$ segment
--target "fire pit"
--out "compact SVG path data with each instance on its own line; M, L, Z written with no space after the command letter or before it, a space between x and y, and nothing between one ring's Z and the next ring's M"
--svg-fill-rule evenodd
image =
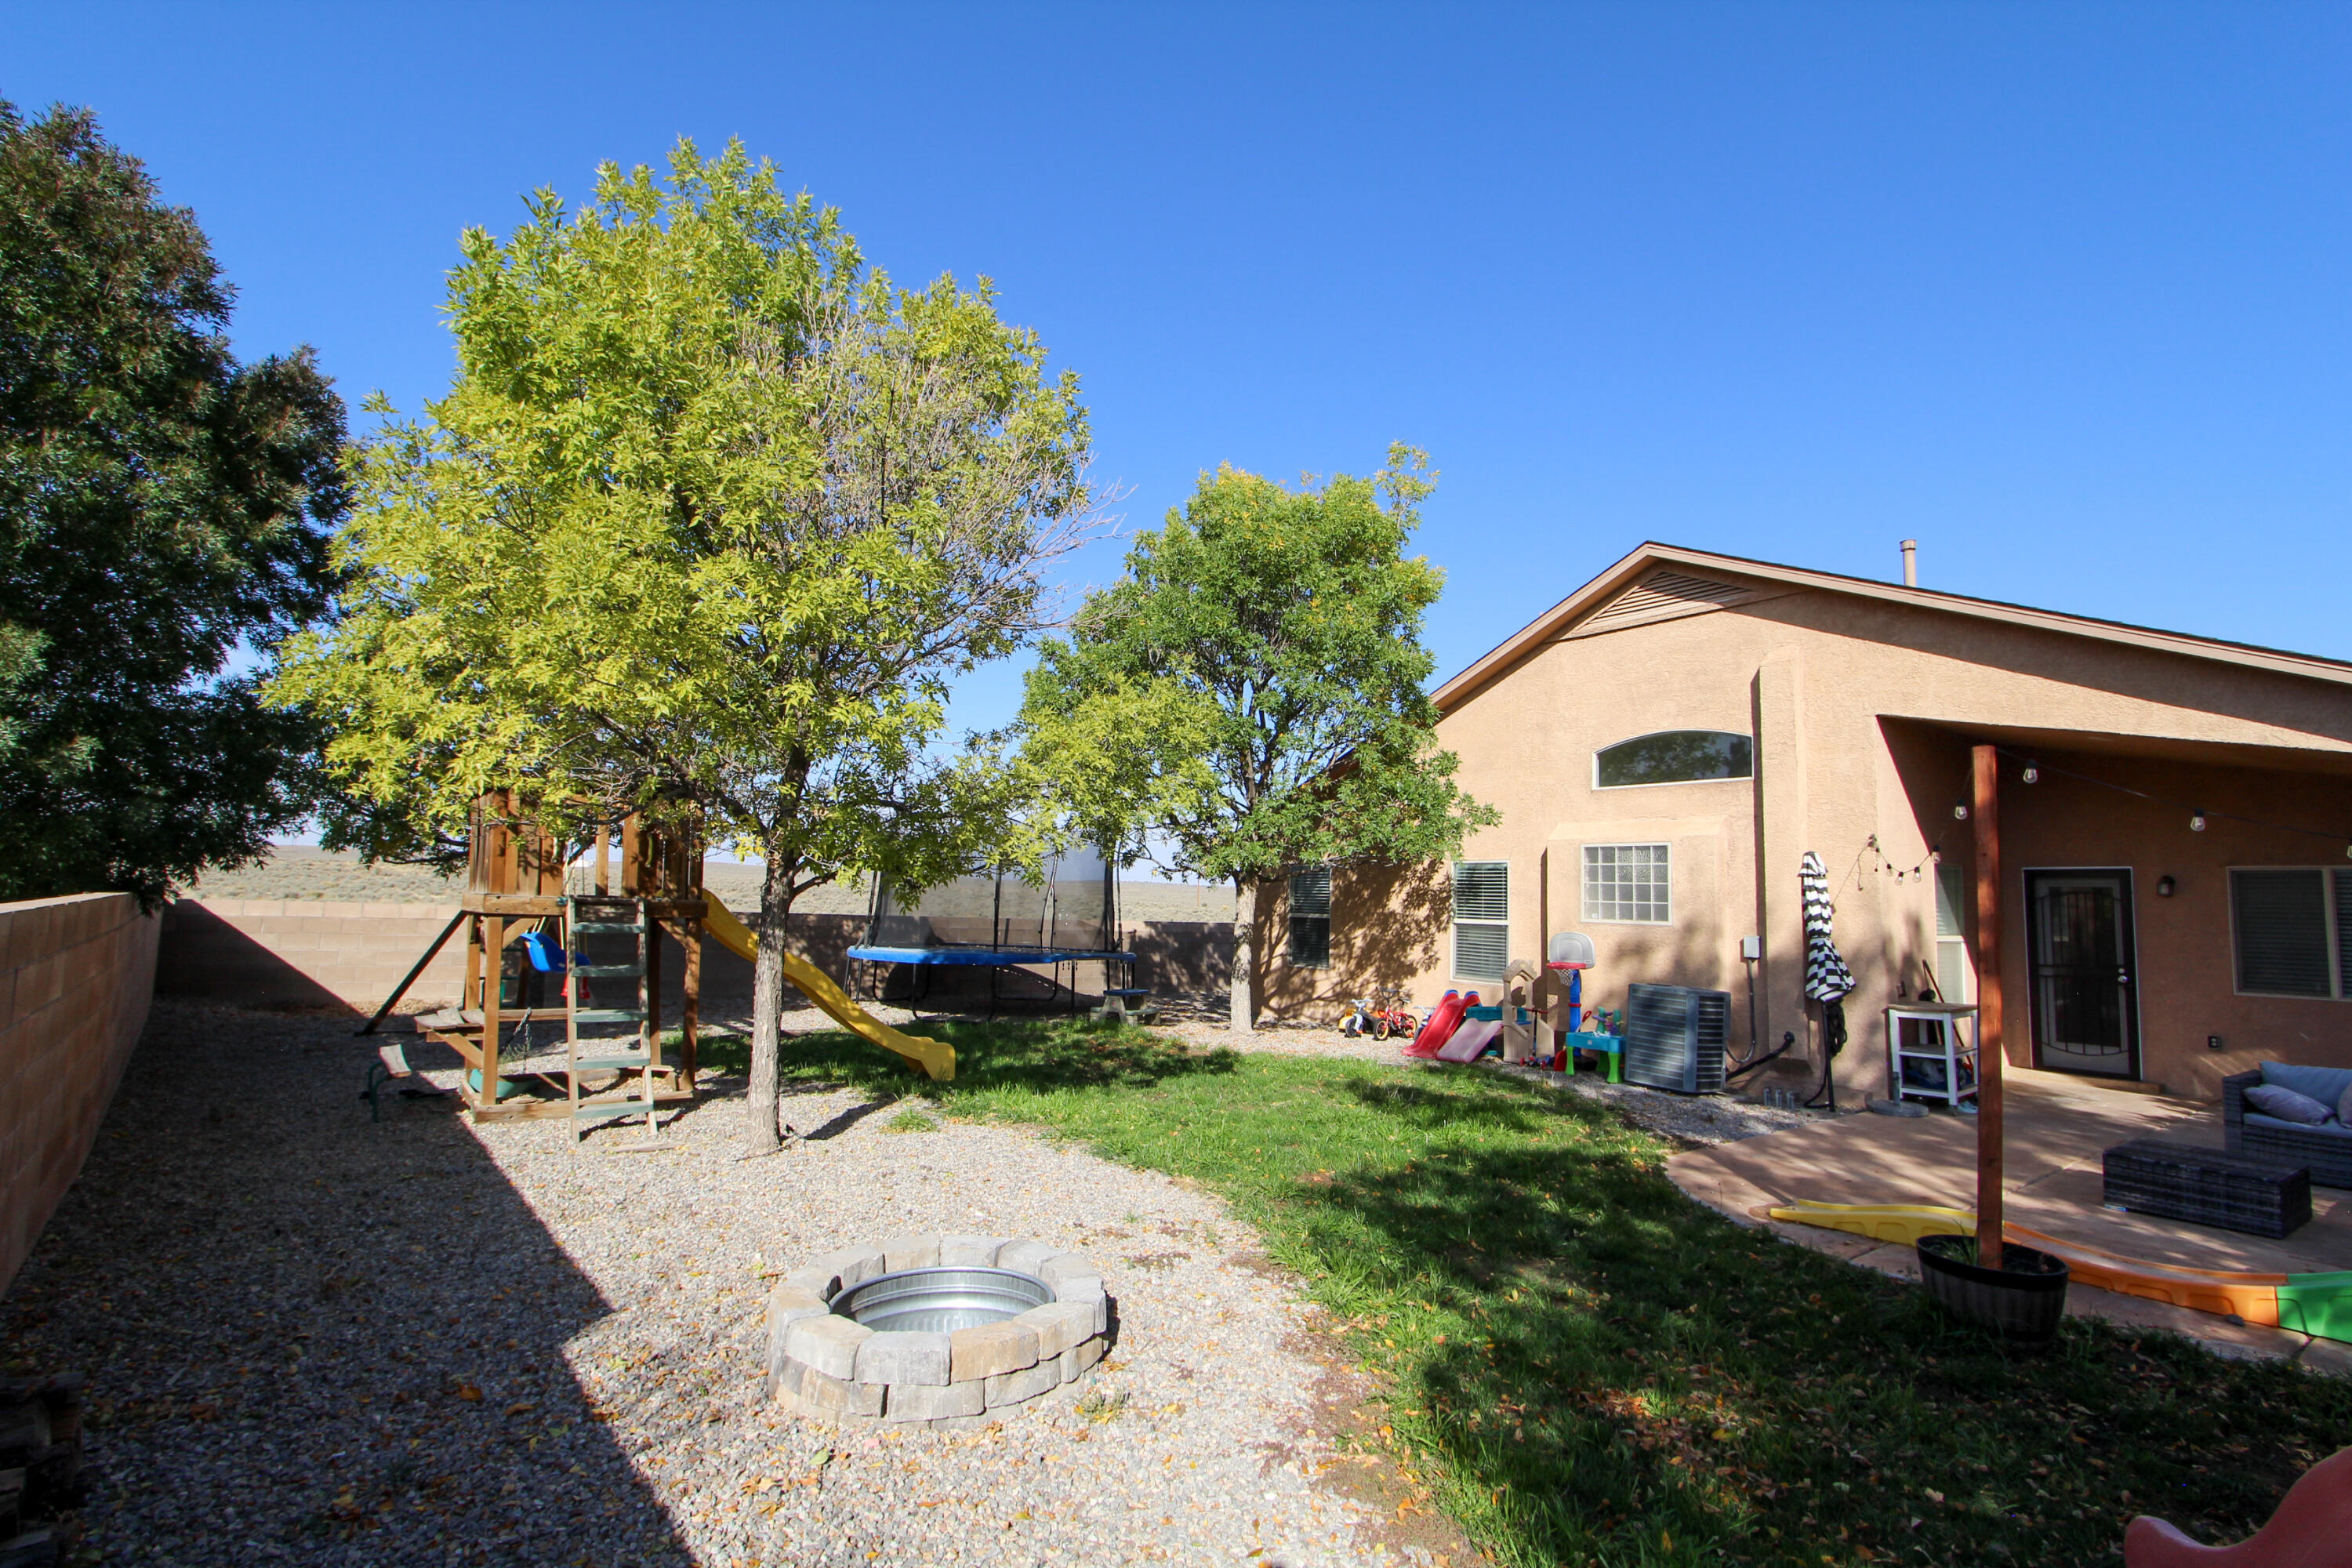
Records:
M775 1401L817 1419L962 1426L1080 1380L1100 1361L1107 1344L1108 1305L1099 1271L1084 1258L1039 1241L927 1233L888 1237L877 1247L845 1247L783 1276L770 1297L769 1390Z

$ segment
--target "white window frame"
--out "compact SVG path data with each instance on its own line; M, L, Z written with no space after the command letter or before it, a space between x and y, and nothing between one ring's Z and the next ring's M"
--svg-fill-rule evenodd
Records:
M2223 868L2229 892L2229 914L2233 994L2283 1001L2311 1002L2352 1000L2352 975L2346 973L2339 925L2337 879L2352 878L2352 868L2326 865L2231 865ZM2248 991L2242 987L2242 961L2236 872L2282 871L2319 873L2321 880L2323 928L2331 988L2326 994Z
M1591 787L1597 791L1606 791L1729 784L1752 784L1756 775L1755 765L1756 741L1753 735L1737 731L1706 729L1693 726L1678 726L1668 730L1643 732L1594 748L1590 756ZM1750 764L1748 773L1718 778L1662 781L1619 784L1603 784L1599 778L1600 757L1603 752L1655 736L1685 732L1697 732L1736 736L1748 740L1750 747Z
M1584 923L1670 926L1674 923L1673 866L1670 842L1589 844L1580 847L1580 904ZM1664 914L1655 919L1596 913L1593 879L1594 856L1597 851L1654 850L1664 871Z
M1506 979L1508 973L1510 885L1508 860L1461 860L1454 862L1451 907L1452 978L1495 983ZM1503 918L1499 921L1488 919L1464 920L1459 913L1462 873L1472 867L1499 869L1503 879ZM1501 931L1503 958L1493 973L1471 973L1464 967L1461 935L1464 928Z

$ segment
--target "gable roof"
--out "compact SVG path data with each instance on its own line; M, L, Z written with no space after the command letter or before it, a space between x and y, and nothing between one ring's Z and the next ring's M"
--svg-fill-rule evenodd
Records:
M1646 542L1435 689L1432 698L1443 712L1496 680L1549 641L1758 602L1801 590L1820 590L2336 683L2352 686L2352 663L1932 590L1758 561ZM1743 581L1724 583L1710 573L1725 573Z

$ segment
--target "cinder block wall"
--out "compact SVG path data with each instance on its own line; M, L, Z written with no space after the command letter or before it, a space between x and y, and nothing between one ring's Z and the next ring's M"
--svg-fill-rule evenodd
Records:
M455 903L375 904L300 900L183 899L164 911L156 992L269 1008L330 1007L373 1012L457 911ZM1233 943L1231 922L1129 921L1127 939L1140 959L1139 984L1162 994L1214 990L1227 984ZM847 973L846 951L865 931L864 915L796 913L790 918L794 948L819 969L838 976ZM749 1006L751 967L717 944L706 941L703 951L704 1013L714 1017L731 1004ZM463 985L463 935L453 937L408 992L405 1007L455 1005ZM929 976L932 997L943 1002L988 991L985 971L942 971ZM684 954L667 938L662 963L666 1018L676 1020ZM906 976L889 977L889 995L906 990ZM1099 985L1090 968L1079 984ZM1006 994L1025 994L1008 982Z
M362 903L298 900L179 900L164 910L156 992L268 1008L346 1007L373 1011L457 911L455 903ZM446 944L409 994L413 1001L454 1005L462 987L465 948L461 931Z
M158 954L159 921L141 914L135 899L126 894L94 894L0 905L0 1289L5 1289L83 1164L147 1016Z

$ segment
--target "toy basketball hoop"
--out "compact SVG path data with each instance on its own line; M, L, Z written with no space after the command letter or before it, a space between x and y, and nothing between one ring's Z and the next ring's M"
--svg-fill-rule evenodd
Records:
M1555 933L1550 939L1546 967L1553 972L1569 973L1593 967L1596 963L1596 951L1591 939L1582 933L1566 931Z

